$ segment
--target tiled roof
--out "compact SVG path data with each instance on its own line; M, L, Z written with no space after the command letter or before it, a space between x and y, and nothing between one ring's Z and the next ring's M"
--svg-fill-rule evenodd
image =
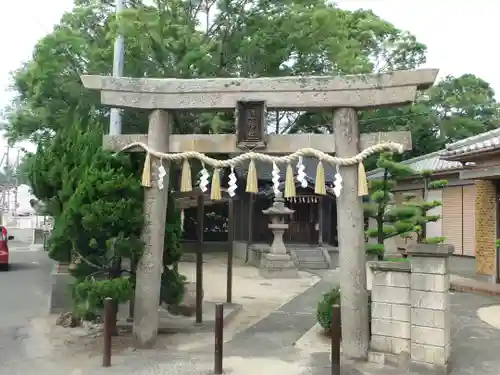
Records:
M449 144L441 154L442 158L447 159L452 159L472 153L495 150L500 148L500 128L477 135Z
M401 163L407 165L417 172L428 171L438 172L442 172L450 170L462 168L462 164L460 162L444 160L440 158L442 151L438 151L429 154L406 160ZM383 177L383 170L380 168L374 170L367 173L367 179L375 179Z
M255 163L257 174L259 180L271 181L272 177L272 164L267 162L257 161ZM318 160L313 157L304 157L303 160L306 175L311 182L314 183L316 175L316 171ZM328 163L323 163L325 174L325 182L330 183L334 181L334 176L336 173L336 169ZM241 176L247 176L249 162L247 162L235 167L237 174ZM279 165L279 166L283 181L284 180L287 166L283 164ZM295 175L297 173L296 162L291 164Z

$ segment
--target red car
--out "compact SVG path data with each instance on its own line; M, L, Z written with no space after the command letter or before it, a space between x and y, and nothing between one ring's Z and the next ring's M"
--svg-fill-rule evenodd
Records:
M0 270L8 271L9 267L9 254L8 241L14 239L14 236L8 236L7 230L4 226L0 226Z

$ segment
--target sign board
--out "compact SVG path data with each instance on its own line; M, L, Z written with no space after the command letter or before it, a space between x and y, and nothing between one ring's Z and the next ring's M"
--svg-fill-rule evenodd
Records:
M236 109L236 123L237 143L237 147L243 149L257 149L266 147L266 109L264 101L238 101Z

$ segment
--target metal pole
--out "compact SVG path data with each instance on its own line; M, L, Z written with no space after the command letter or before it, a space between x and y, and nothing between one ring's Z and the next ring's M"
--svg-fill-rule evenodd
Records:
M123 35L118 34L115 40L114 46L113 65L113 76L119 77L123 76L124 60L124 39ZM112 108L110 115L110 122L109 135L118 135L122 133L121 114L120 109ZM123 11L124 7L124 0L116 0L116 15Z
M20 153L20 149L17 149L17 153L15 171L16 175L15 176L15 190L14 195L15 193L14 200L14 210L15 214L17 214L18 202L18 195L19 177L19 173Z
M219 303L215 305L215 336L214 359L214 374L219 375L223 373L223 304Z
M6 204L6 210L9 214L10 212L10 194L11 184L10 163L10 147L8 144L7 148L6 161L6 166L5 168L7 180L6 183L7 188L6 189L7 196L6 197L6 202L4 201Z
M204 196L203 192L200 192L197 198L198 216L197 220L198 232L198 241L196 253L196 323L202 323L203 307L203 254L202 249L203 245L204 223Z
M134 313L135 293L135 289L134 289L132 298L130 299L129 304L129 315L127 319L128 322L133 322L134 318ZM137 268L135 257L132 257L130 267L131 267L131 271L134 273L134 277L135 277Z
M114 309L113 304L113 300L110 298L106 298L104 301L104 318L103 341L103 358L102 367L111 367L111 352L112 330L113 311Z
M332 305L331 324L330 328L331 338L331 375L341 375L341 335L341 310L340 305Z
M231 198L228 203L228 239L229 245L227 262L226 299L227 304L232 302L233 263L233 256L234 234L234 202Z

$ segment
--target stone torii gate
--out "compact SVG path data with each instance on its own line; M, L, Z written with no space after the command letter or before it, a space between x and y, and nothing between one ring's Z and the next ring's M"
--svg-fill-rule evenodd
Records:
M417 90L429 88L435 81L438 70L425 69L412 71L398 71L389 73L340 77L335 76L263 78L165 79L136 78L82 75L82 82L86 88L100 91L102 104L117 108L151 109L148 134L104 136L104 148L117 151L133 142L141 142L158 151L174 153L194 150L203 153L240 153L252 148L268 153L286 154L308 147L345 158L355 156L360 150L380 142L392 141L402 144L406 150L411 149L411 134L407 132L360 134L356 110L409 103L415 101ZM358 167L354 166L340 166L344 188L337 202L339 242L343 351L348 358L366 358L369 344L368 316L362 199L357 193ZM158 308L168 185L168 177L163 192L155 188L145 189L144 254L138 265L134 321L134 337L138 346L147 347L155 344L158 328ZM333 111L333 134L266 135L265 110L306 110L327 108ZM171 112L178 110L207 111L236 110L237 134L185 135L172 134ZM156 183L159 160L152 158L152 186ZM248 118L254 116L251 125Z

